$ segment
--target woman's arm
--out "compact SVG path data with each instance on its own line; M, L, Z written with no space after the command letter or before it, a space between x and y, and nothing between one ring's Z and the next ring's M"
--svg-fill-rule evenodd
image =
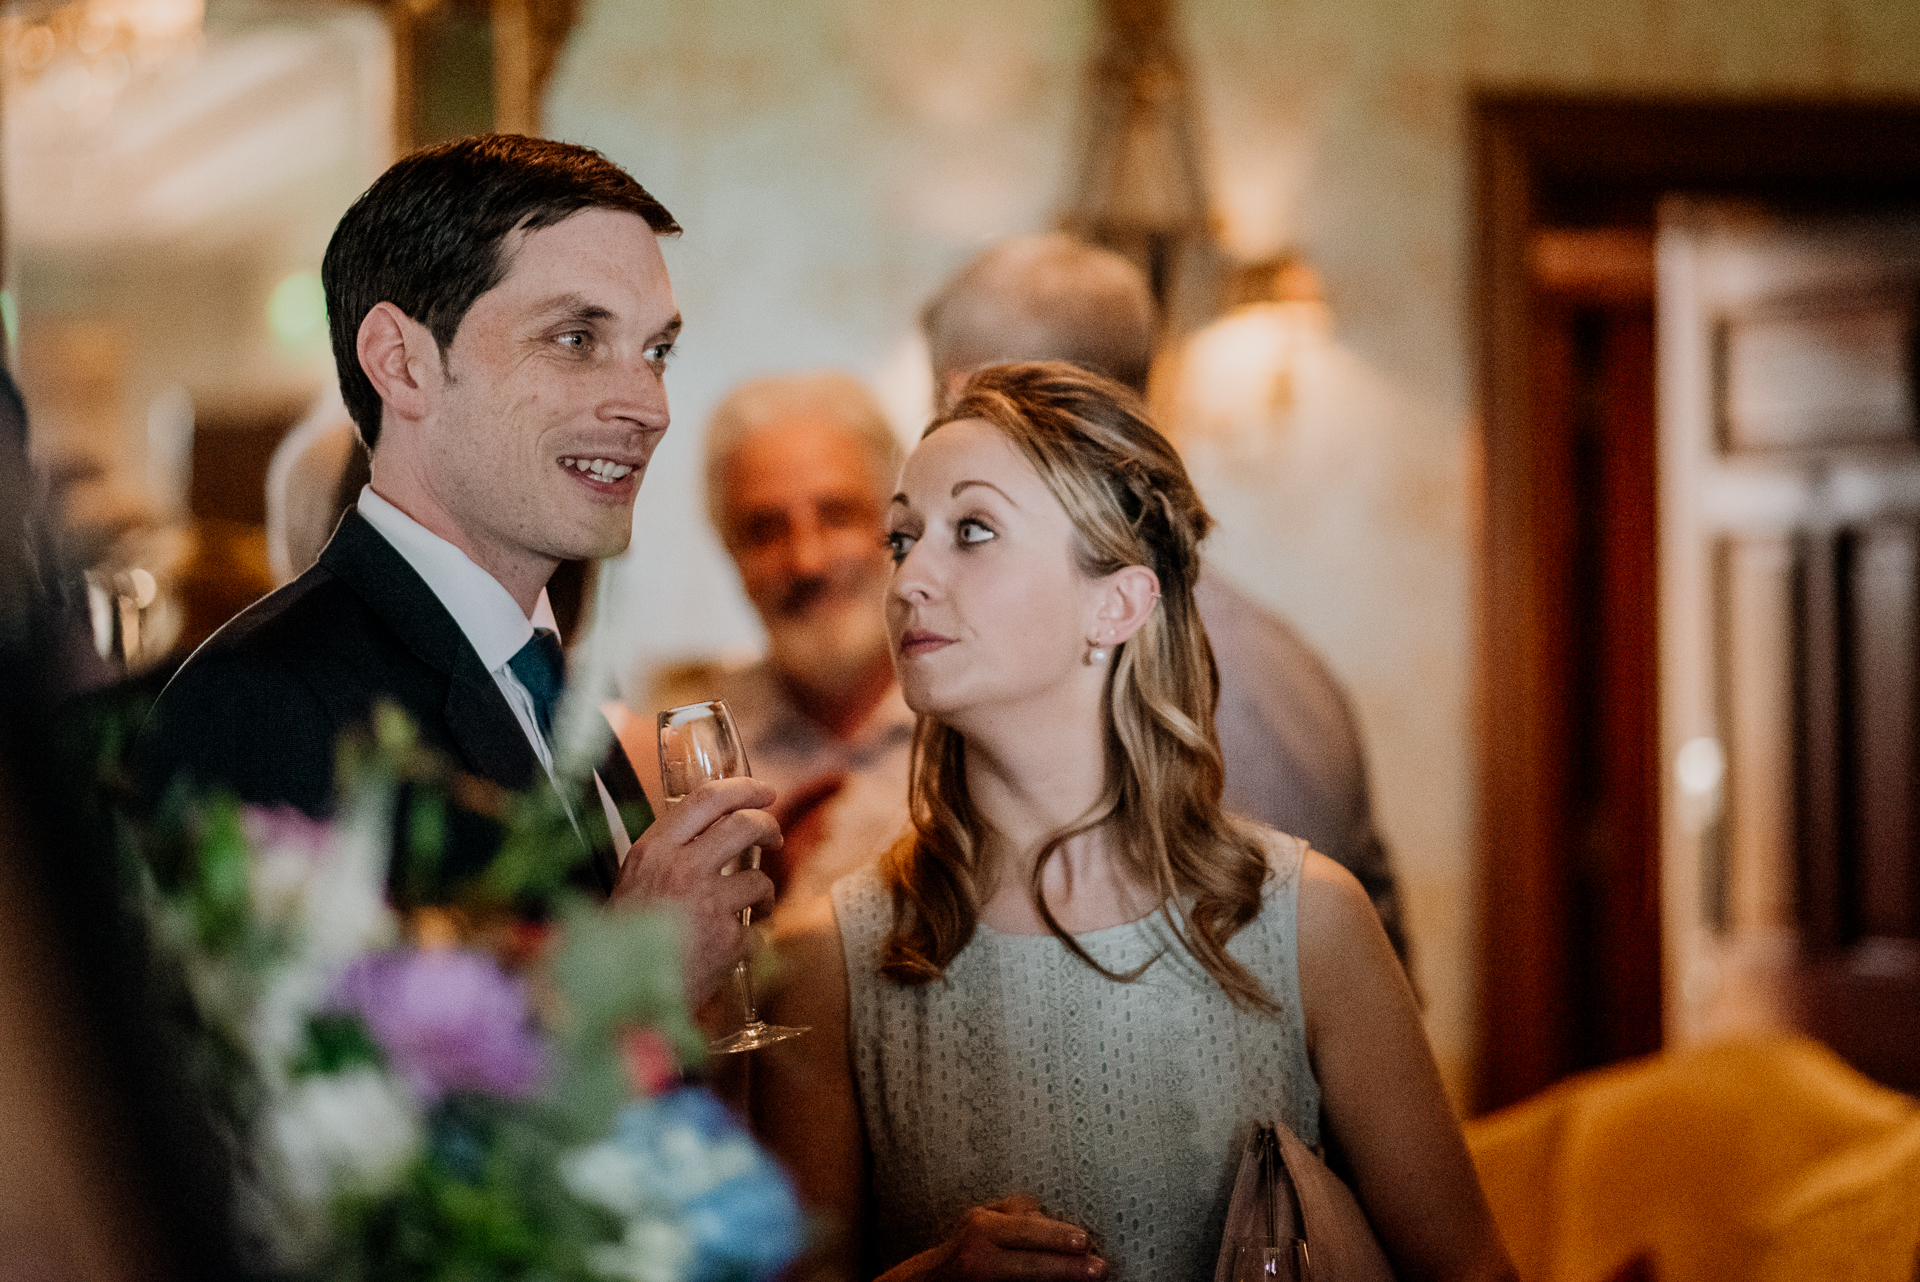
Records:
M1460 1130L1446 1099L1410 987L1365 892L1351 874L1317 852L1309 852L1303 869L1298 911L1299 968L1310 1057L1320 1085L1325 1119L1351 1164L1357 1194L1400 1279L1511 1279L1515 1276L1486 1203Z
M824 1222L827 1236L813 1258L831 1276L854 1277L859 1261L859 1232L867 1179L866 1154L852 1070L848 986L840 935L829 898L821 896L799 914L777 918L773 943L780 962L779 974L760 1002L762 1017L772 1024L808 1027L810 1032L752 1053L751 1113L755 1129L792 1175L804 1206Z

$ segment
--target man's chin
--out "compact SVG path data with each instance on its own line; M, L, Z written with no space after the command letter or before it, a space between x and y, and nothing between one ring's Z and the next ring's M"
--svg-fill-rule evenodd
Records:
M874 663L889 661L889 645L882 625L864 618L849 618L847 611L817 611L812 618L786 619L769 627L770 653L777 668L813 689L833 688L859 680Z
M568 537L555 540L548 554L560 560L603 560L621 555L629 548L632 538L631 519L617 524L609 522L605 527L576 530Z

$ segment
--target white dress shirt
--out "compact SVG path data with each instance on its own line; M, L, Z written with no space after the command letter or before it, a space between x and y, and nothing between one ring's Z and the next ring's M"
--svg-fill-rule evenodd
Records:
M510 661L541 626L559 632L544 587L530 619L502 584L457 547L426 528L367 486L359 492L358 511L419 574L454 620L494 680L551 781L554 769L553 749L539 729L533 697L510 667ZM612 831L616 855L623 860L630 842L611 795L595 770L594 783Z
M543 587L530 620L502 584L454 545L427 529L368 487L361 490L357 506L362 516L395 548L420 576L452 617L496 683L519 722L533 750L551 779L554 766L552 747L538 728L533 697L509 666L510 661L533 636L538 626L558 631Z

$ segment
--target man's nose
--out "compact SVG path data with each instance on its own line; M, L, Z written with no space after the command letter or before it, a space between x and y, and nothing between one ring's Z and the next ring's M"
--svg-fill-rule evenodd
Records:
M640 427L654 431L665 431L670 419L667 395L661 370L643 355L621 365L612 392L602 410L602 417L625 419Z
M796 577L810 577L823 574L830 568L831 562L826 535L817 514L810 505L802 504L790 510L786 549L789 572Z

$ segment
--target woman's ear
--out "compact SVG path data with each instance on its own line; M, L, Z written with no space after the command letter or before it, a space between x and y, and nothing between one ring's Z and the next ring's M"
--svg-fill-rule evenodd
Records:
M1096 620L1096 632L1102 644L1117 645L1130 639L1149 618L1160 597L1160 586L1156 575L1148 567L1135 565L1123 568L1104 578Z

